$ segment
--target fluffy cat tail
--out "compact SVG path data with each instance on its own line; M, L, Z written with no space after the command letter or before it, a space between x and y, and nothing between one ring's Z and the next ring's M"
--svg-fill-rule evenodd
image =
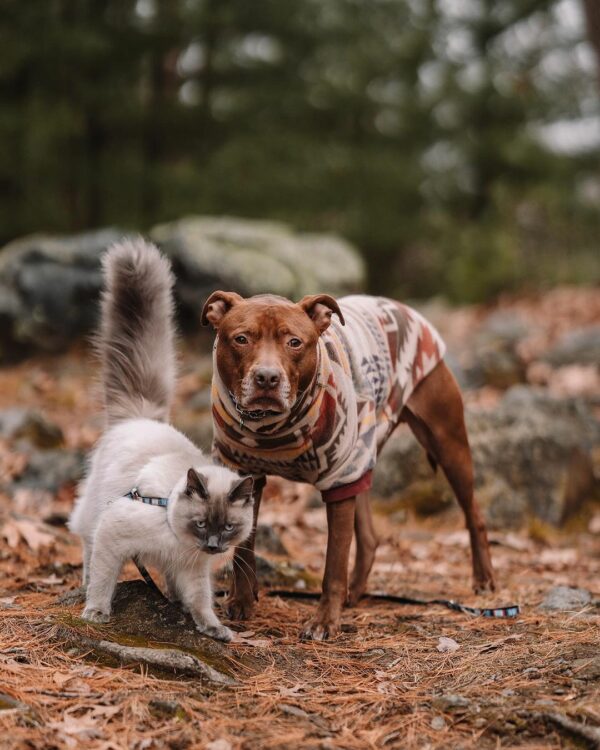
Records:
M95 342L102 368L102 384L106 414L109 424L125 419L144 418L167 420L175 385L176 373L174 307L172 291L174 280L170 262L160 253L156 246L139 238L125 239L111 247L103 258L104 290L101 297L101 323Z

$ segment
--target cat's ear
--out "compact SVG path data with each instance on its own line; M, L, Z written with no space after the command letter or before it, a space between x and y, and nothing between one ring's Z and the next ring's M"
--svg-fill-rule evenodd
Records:
M189 468L187 475L185 494L190 497L195 493L204 500L207 500L209 496L207 485L207 479L201 474L197 472L192 468Z
M228 494L228 500L232 503L239 503L245 505L252 500L254 481L252 476L246 476L233 483Z

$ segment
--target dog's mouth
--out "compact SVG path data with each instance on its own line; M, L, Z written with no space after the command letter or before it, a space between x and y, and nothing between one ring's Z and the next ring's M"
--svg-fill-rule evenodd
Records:
M234 403L237 411L242 417L252 420L257 420L272 416L277 416L285 414L289 411L288 407L278 398L274 396L265 396L263 395L248 399L242 404L242 400L237 398L234 394L230 392L230 396Z
M243 408L249 411L270 411L274 413L282 413L286 410L281 400L275 397L269 397L261 396L248 401Z

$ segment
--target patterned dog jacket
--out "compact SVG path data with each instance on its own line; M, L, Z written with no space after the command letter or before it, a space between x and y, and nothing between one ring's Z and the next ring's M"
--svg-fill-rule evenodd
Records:
M222 382L214 358L212 395L214 432L213 450L215 458L236 471L262 476L272 474L291 480L314 484L326 502L342 500L369 489L378 452L397 424L401 413L414 389L434 368L444 356L445 346L438 332L415 310L390 299L353 294L338 300L346 323L343 327L335 317L318 341L318 364L311 385L298 398L288 415L267 415L259 419L246 420Z

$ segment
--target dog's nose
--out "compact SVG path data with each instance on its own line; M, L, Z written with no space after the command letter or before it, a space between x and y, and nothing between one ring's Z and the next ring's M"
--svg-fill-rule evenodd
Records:
M278 369L264 367L256 369L254 376L254 381L257 386L262 389L268 389L275 388L280 382L280 374Z

